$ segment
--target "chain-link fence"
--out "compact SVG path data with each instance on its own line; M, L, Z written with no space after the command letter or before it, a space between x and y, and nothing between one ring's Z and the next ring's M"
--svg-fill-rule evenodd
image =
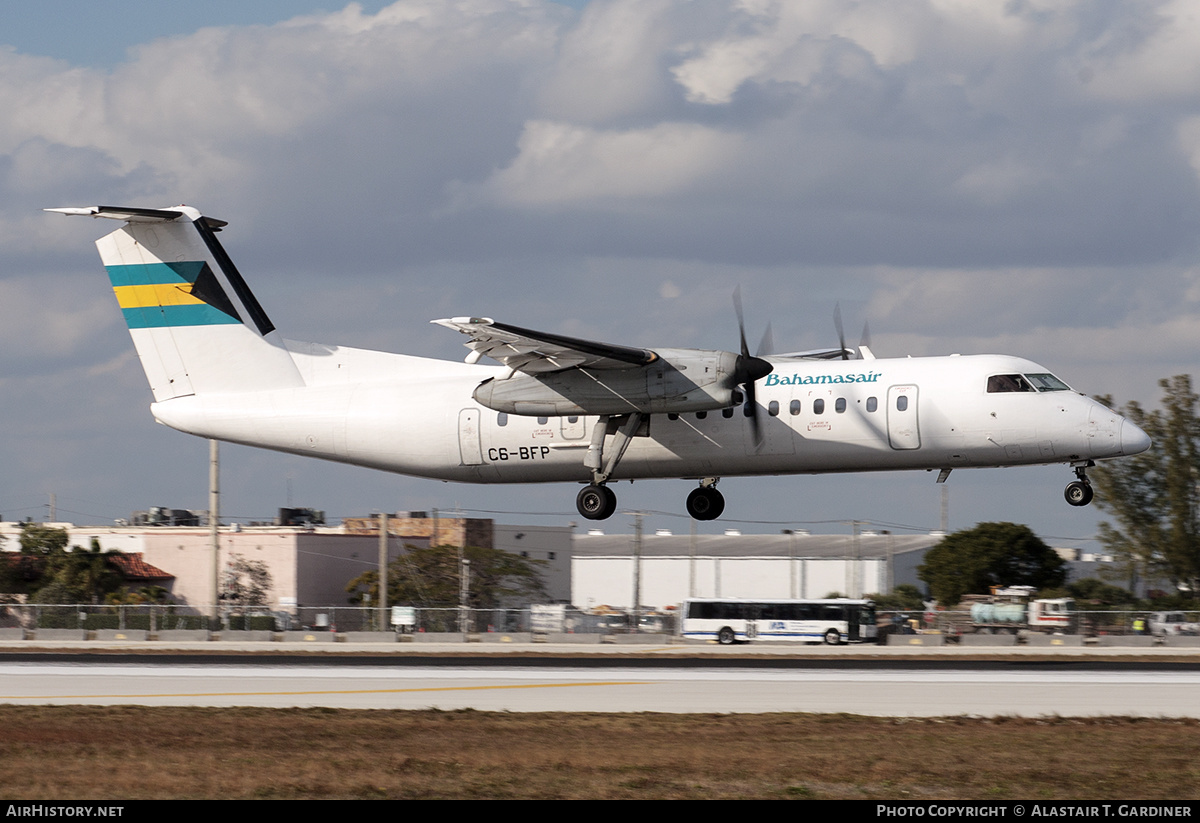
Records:
M271 610L264 607L221 606L219 620L213 620L211 607L151 605L98 605L0 604L0 628L45 629L144 631L154 634L166 631L189 630L233 631L294 631L438 633L523 633L535 631L530 609L406 608L412 619L401 625L392 625L393 610L381 614L378 608L354 606L301 607L293 611ZM543 631L583 634L632 634L632 619L626 614L594 615L568 609L552 627L538 626ZM642 615L638 634L672 634L675 630L674 615Z
M1090 610L1073 612L1070 624L1064 627L1031 626L1022 622L980 625L974 622L969 609L926 611L877 611L878 626L890 633L936 632L950 636L960 636L966 634L1000 634L1027 631L1054 631L1065 634L1077 634L1086 637L1153 635L1162 636L1200 636L1200 612L1159 612L1140 610Z
M393 611L356 606L301 607L291 611L222 605L219 620L211 618L212 609L201 606L186 607L173 605L0 604L0 629L46 629L144 631L153 635L168 631L203 630L223 632L240 631L294 631L436 633L527 633L536 631L571 634L608 635L633 634L633 618L625 613L591 614L567 608L549 627L542 621L535 626L530 609L405 608L405 625L392 625ZM1200 636L1200 611L1155 612L1128 610L1076 611L1069 626L1052 630L1087 637L1152 635L1165 636ZM1005 634L1032 630L1024 623L984 626L973 623L968 609L931 611L880 611L876 614L881 634L935 632L953 637L971 634ZM675 613L641 614L638 623L638 634L674 635L677 629Z

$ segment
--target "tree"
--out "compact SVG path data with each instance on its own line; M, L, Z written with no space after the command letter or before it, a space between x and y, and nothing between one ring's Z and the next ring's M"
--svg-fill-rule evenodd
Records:
M222 601L238 605L259 606L267 606L267 595L272 585L272 578L267 566L263 561L249 560L237 553L231 553L226 564L224 580L220 597Z
M924 600L917 586L910 584L899 584L888 594L879 593L867 594L865 598L873 601L878 609L884 611L919 611L923 608Z
M67 530L33 523L22 523L21 527L20 552L6 557L2 582L5 591L29 595L31 601L41 603L97 603L106 595L120 588L124 581L122 574L110 561L116 550L103 551L95 538L87 550L76 546L68 550L69 536Z
M69 542L69 535L66 529L47 526L43 524L28 522L24 522L19 525L21 533L19 540L22 554L38 556L47 556L66 550Z
M942 604L948 606L956 604L965 593L986 593L992 585L1030 585L1040 588L1061 587L1067 578L1065 562L1025 525L1002 522L998 523L982 523L971 529L953 533L927 552L924 563L918 569L918 577L928 584L933 597Z
M454 607L459 605L460 569L458 548L450 545L424 548L407 547L405 554L390 563L388 567L388 596L390 604L408 604L427 607ZM543 561L526 558L497 549L467 547L460 552L470 563L470 580L468 606L472 608L495 608L511 597L528 602L547 595L538 570ZM361 603L365 594L369 594L373 603L378 602L378 575L376 571L368 571L351 581L346 587L352 603Z
M1130 606L1136 603L1136 597L1126 589L1108 584L1094 578L1086 578L1070 583L1066 588L1066 594L1076 599L1079 603L1081 608L1090 608L1099 609L1123 606Z
M1180 375L1158 382L1163 391L1163 409L1147 412L1137 402L1129 402L1120 413L1145 431L1153 441L1150 449L1142 454L1098 465L1090 475L1102 494L1097 496L1097 505L1114 516L1116 523L1103 522L1100 526L1100 542L1123 562L1124 574L1131 590L1149 574L1166 577L1177 588L1194 594L1200 582L1200 423L1197 419L1198 398L1189 375ZM1110 398L1100 398L1101 402L1112 405Z

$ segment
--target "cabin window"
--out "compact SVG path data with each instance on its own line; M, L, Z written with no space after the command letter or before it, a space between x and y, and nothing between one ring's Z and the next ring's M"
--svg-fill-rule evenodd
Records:
M823 414L825 406L825 402L823 398L819 398L814 401L813 408L814 414L818 415Z
M799 415L801 411L802 405L800 400L792 400L790 404L789 409L791 415Z
M872 396L867 398L866 407L867 412L872 413L876 411L878 407L878 402L876 397Z
M896 399L896 409L902 412L907 410L908 406L908 397L905 395L899 395Z
M668 419L672 421L678 420L679 416L678 413L675 413L671 412L673 413L668 413Z
M497 425L501 427L507 426L508 422L508 414L504 412L499 412L497 415Z
M1006 374L1004 375L993 375L988 378L987 393L1031 392L1035 391L1032 385L1020 374Z
M726 408L722 410L722 416L727 419L732 418L734 412L732 408Z
M779 402L775 400L771 400L768 406L768 412L770 416L778 416L780 408Z
M1048 373L1025 374L1025 376L1039 392L1056 391L1069 391L1070 387L1053 375Z
M579 416L567 416L567 420L569 424L576 424L579 420Z
M707 411L701 411L696 413L696 417L698 420L702 420L706 419L707 415Z
M539 425L546 425L548 422L548 416L540 416L536 418Z
M846 412L847 402L845 398L838 398L835 402L835 411L838 413L842 413Z
M745 402L742 407L743 411L743 415L746 417L750 417L753 415L754 411L752 404L749 402Z

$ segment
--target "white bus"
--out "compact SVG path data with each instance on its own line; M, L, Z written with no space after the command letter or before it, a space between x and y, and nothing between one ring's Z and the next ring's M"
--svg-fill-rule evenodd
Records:
M685 600L681 608L681 633L684 638L711 640L727 645L742 641L761 640L765 641L820 642L831 645L847 642L876 642L877 635L875 609L872 601L844 599L799 600L761 600L704 598Z

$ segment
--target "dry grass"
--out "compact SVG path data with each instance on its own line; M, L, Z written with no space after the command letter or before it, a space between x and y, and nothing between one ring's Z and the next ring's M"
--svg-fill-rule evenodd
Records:
M1200 798L1200 722L1189 720L1107 719L884 719L839 715L512 714L483 712L0 706L4 766L0 794L7 799L261 798L617 798L1190 799Z

